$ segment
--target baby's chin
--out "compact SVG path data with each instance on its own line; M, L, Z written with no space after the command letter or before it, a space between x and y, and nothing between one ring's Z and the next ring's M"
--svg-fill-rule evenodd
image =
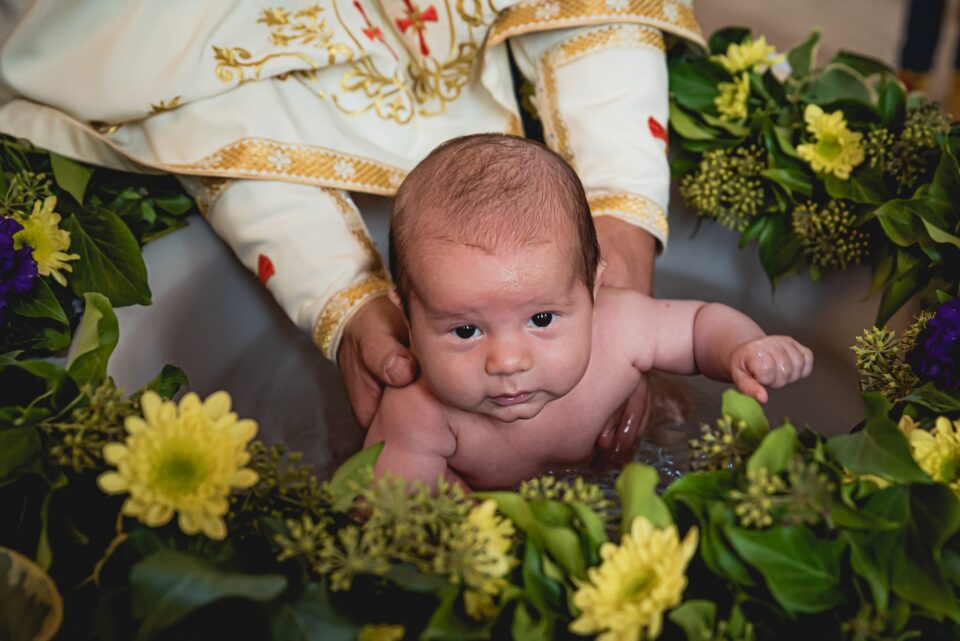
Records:
M492 403L484 403L482 407L474 411L485 415L504 423L511 423L522 420L527 420L532 419L539 415L543 410L555 398L551 398L545 401L540 399L532 400L521 404L506 406L498 406Z

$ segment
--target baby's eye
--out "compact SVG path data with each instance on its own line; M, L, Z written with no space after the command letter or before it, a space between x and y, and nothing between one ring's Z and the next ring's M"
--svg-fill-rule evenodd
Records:
M476 326L470 325L464 325L452 330L459 338L466 340L474 337L478 331Z
M543 328L548 326L551 324L554 317L554 314L550 312L541 312L532 316L530 320L536 327Z

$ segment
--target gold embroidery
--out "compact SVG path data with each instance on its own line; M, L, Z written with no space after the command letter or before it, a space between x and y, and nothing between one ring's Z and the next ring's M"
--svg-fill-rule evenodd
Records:
M409 71L413 84L413 93L419 105L426 105L431 102L439 102L435 107L427 106L419 110L419 115L430 116L440 114L444 112L448 103L455 101L461 94L464 87L469 84L472 75L478 49L475 42L463 42L456 45L456 55L449 57L442 65L431 58L424 58L421 65L410 64Z
M588 197L588 202L593 216L612 216L645 229L666 245L669 231L666 216L660 206L651 200L640 195L623 193L614 193Z
M484 13L482 0L457 0L456 9L459 16L468 24L473 27L480 27L484 25ZM471 5L469 11L466 7L468 1Z
M357 284L334 294L326 303L318 316L313 332L314 342L328 359L335 361L343 327L346 321L361 306L369 300L377 296L385 294L392 289L392 285L389 281L372 275Z
M590 30L564 41L557 45L560 49L560 60L558 66L569 64L596 50L609 48L642 45L651 46L665 53L665 45L662 33L652 28L635 25L628 25L616 24Z
M381 255L377 250L371 238L359 212L352 200L343 190L326 189L322 190L331 196L341 213L349 229L364 251L370 262L370 272L376 277L388 279Z
M205 175L229 177L270 178L385 195L393 195L407 173L403 170L378 162L311 145L286 143L260 138L245 138L234 142L195 163L181 164L165 164L164 168L172 172L201 173Z
M494 22L487 39L487 46L492 47L510 37L524 33L565 27L616 22L648 25L680 36L705 46L699 27L696 22L692 8L685 3L660 0L565 0L558 2L547 0L523 0L502 11Z
M572 166L576 169L573 152L570 146L567 128L560 113L556 89L555 70L560 61L563 52L559 47L553 47L542 56L538 62L539 69L537 95L537 111L540 116L546 144L559 154Z
M333 95L333 102L343 112L352 115L359 115L372 110L382 119L393 120L399 124L407 124L413 117L413 100L410 90L400 78L384 76L367 57L353 63L351 69L346 72L340 82L340 88L349 93L360 92L371 101L362 107L351 109L343 105L338 96Z
M150 114L160 113L165 111L169 111L178 108L180 105L181 96L177 95L168 101L162 100L155 104L151 104L151 109Z

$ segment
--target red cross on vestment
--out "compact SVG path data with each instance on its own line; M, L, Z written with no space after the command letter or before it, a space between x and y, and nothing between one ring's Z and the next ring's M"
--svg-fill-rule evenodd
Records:
M425 40L424 33L426 26L425 22L438 22L438 15L434 5L421 12L418 7L413 4L411 0L403 0L407 8L406 18L400 18L396 19L396 23L402 33L405 33L407 29L412 27L417 33L419 40L421 53L426 56L429 55L430 51Z

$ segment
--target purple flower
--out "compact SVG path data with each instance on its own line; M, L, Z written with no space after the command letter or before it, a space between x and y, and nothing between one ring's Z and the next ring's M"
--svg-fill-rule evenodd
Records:
M907 360L914 372L924 381L931 381L938 387L946 391L960 388L960 298L956 298L940 306L917 338L917 345L909 354Z
M32 248L26 245L18 249L14 248L13 235L23 229L21 224L14 219L0 217L0 320L3 319L5 309L9 303L9 295L29 291L33 286L38 274L37 264L32 255Z

